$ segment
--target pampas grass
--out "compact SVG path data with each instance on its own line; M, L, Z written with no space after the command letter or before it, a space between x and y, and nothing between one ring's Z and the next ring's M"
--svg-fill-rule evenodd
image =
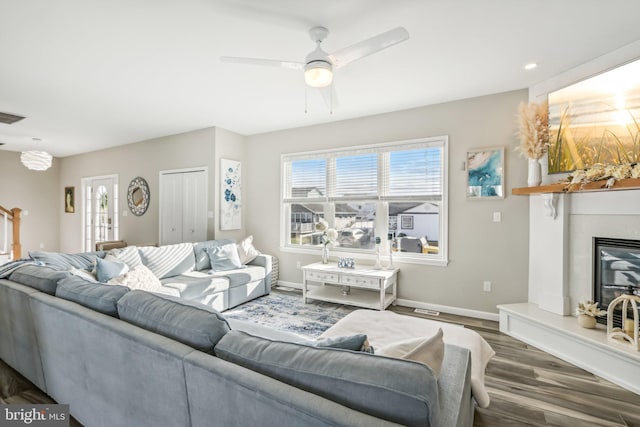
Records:
M548 124L548 105L546 101L540 104L532 103L527 104L521 101L518 109L519 115L519 130L520 144L517 150L525 157L532 159L539 159L547 152L549 139Z

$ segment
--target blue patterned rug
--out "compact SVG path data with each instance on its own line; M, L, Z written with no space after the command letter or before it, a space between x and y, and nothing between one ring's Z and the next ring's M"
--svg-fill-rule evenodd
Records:
M307 304L303 304L301 291L293 291L289 292L276 290L272 290L271 294L253 300L236 307L223 313L224 317L249 321L283 331L291 332L312 338L316 338L323 332L356 308L343 305L310 300Z

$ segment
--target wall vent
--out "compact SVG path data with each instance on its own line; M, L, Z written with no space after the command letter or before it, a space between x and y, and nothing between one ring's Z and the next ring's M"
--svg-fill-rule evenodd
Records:
M19 121L24 119L26 117L10 114L11 113L6 113L0 112L0 123L8 124L12 124Z

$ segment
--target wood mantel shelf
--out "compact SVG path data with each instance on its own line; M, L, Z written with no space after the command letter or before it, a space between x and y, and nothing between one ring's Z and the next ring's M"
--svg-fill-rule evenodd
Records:
M551 193L567 193L590 192L625 190L640 190L640 178L630 178L614 182L616 183L610 188L606 188L606 184L607 180L601 180L592 182L585 184L575 184L569 187L567 182L530 187L512 188L512 195L525 195Z

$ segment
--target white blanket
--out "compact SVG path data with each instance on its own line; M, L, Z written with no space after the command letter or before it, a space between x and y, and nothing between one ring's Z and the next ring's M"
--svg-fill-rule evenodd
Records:
M342 319L322 334L319 338L324 338L348 335L359 333L366 334L371 345L376 349L405 339L421 337L432 337L441 327L443 331L443 341L448 344L452 344L469 349L471 354L471 388L473 396L480 407L485 408L489 406L490 398L484 386L484 376L487 363L496 353L491 347L477 332L458 325L425 319L402 315L389 311L356 310Z

